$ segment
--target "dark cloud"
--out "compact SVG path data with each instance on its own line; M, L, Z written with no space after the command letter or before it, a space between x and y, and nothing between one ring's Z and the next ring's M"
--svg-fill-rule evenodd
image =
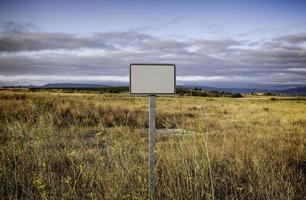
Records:
M10 35L6 34L0 35L0 52L29 51L33 51L51 49L64 49L87 48L103 48L111 50L116 48L104 40L99 40L99 38L91 37L80 37L76 35L69 34L63 33L52 33L30 32L21 32L23 33L18 33Z
M303 34L291 35L289 35L281 37L278 38L279 41L287 42L293 44L298 44L305 43L306 41L306 35L304 32Z
M22 24L14 22L7 22L2 25L1 29L0 29L3 34L17 34L27 32L36 31L38 30L36 26L35 25L30 23L26 24Z
M194 41L194 45L199 46L202 51L208 53L220 53L222 54L227 53L230 51L232 51L231 48L237 46L244 44L243 43L243 41L239 41L231 39L218 40L214 40L200 39L201 40L196 40Z
M159 50L157 51L166 50L173 50L177 51L183 49L184 49L191 46L192 44L188 42L182 42L171 39L153 39L143 44L143 49L146 50Z

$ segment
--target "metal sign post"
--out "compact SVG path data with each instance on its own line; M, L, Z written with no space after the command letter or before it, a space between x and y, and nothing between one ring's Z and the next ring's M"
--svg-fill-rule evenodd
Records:
M149 183L150 199L155 199L156 195L156 173L155 166L156 158L155 154L156 138L156 96L154 95L150 95L149 98Z
M156 95L164 95L175 94L176 90L176 68L174 64L130 64L130 84L129 88L132 95L149 95L149 160L149 197L151 200L157 198L156 191L157 191L156 178L156 157L155 153L156 139Z

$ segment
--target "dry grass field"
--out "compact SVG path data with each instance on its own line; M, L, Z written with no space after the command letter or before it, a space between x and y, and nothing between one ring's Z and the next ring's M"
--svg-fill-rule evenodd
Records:
M127 94L95 94L48 92L32 92L20 90L0 90L0 199L148 199L147 135L148 119L148 97L132 97ZM157 129L176 129L172 132L162 131L157 135L157 199L305 199L306 195L306 101L302 98L289 98L275 99L270 97L233 99L229 98L177 97L157 97Z

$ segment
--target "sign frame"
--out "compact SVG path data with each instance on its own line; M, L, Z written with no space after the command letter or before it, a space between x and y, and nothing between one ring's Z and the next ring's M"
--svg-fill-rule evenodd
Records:
M129 91L130 95L141 96L161 95L175 95L176 93L176 66L175 64L165 63L131 63L129 67ZM132 93L132 66L145 66L143 67L152 66L173 66L174 70L173 69L174 77L174 84L173 93Z

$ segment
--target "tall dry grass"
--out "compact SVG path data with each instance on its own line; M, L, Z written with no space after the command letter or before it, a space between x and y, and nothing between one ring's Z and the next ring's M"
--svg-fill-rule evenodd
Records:
M143 129L148 127L147 98L130 96L123 94L118 95L104 94L73 94L18 91L0 91L0 189L1 199L148 199L147 169L147 132ZM187 97L162 97L157 99L157 127L163 129L167 128L191 131L174 134L159 134L157 140L157 199L304 199L306 195L306 103L305 99L286 100L254 99L203 98Z

